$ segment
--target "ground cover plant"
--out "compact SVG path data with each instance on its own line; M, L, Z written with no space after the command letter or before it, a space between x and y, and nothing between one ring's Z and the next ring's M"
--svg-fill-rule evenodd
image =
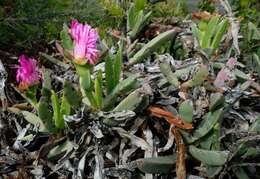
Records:
M260 47L259 13L257 10L260 6L257 1L225 0L213 1L135 0L119 1L115 0L85 1L22 1L8 0L0 3L0 32L1 36L0 65L0 178L130 178L160 179L167 178L236 178L240 179L259 178L260 156L259 136L260 130Z

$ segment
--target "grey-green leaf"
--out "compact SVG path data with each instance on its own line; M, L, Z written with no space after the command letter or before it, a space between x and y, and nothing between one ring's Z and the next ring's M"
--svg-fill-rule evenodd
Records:
M60 34L61 42L63 48L68 50L72 50L73 48L73 43L69 33L69 29L65 23L63 26L63 29Z
M209 110L212 111L216 110L218 107L223 107L225 100L225 99L222 93L212 93L210 96L210 101Z
M22 114L26 120L27 121L32 124L38 126L39 126L39 130L41 131L45 131L45 127L42 121L39 117L32 113L27 111L21 111Z
M121 41L120 44L118 51L115 58L114 67L114 76L113 74L114 85L112 86L116 86L119 83L122 69L123 59L123 41Z
M105 76L106 84L107 94L110 94L114 88L114 69L112 59L109 55L105 62Z
M181 85L186 88L189 87L193 87L197 86L202 85L204 81L208 75L209 74L208 69L206 66L201 66L201 67L195 74L192 78L193 79L191 79Z
M139 11L139 12L136 18L135 19L135 23L131 31L129 33L128 31L128 35L131 39L135 39L139 33L140 33L143 28L148 22L152 13L151 11L145 14L144 15L144 11L143 10Z
M221 108L213 112L209 112L207 115L206 119L203 120L201 124L199 124L199 125L195 131L194 133L194 137L197 139L198 139L206 135L214 126L223 116L223 108Z
M52 92L51 97L53 112L53 117L56 128L61 129L65 128L64 127L64 120L61 113L59 101L57 94L56 95L55 90L54 92L52 89L51 94Z
M42 52L39 53L39 54L49 61L67 70L68 69L70 68L70 65L66 64L63 62L55 58L54 57Z
M108 107L111 108L111 106L114 102L115 98L119 95L125 92L132 90L134 84L136 83L137 79L137 75L133 75L124 80L119 83L113 90L110 95L108 95L104 101L104 108L107 109Z
M159 48L161 47L161 45L173 39L177 34L180 30L178 29L174 29L162 33L157 36L146 44L131 58L130 57L129 64L132 65L138 63L139 63L143 60L148 56Z
M192 145L189 148L189 153L195 158L200 161L204 164L214 166L220 166L225 164L228 158L229 152L227 151L218 151L208 150L200 149Z
M51 91L48 89L44 87L42 89L42 95L39 102L38 107L38 114L40 118L46 127L47 130L51 132L52 132L54 128L54 124L52 118L53 120L53 114L51 110L49 108L49 104L51 100Z
M175 163L176 163L177 156L174 154L175 155L157 157L147 158L139 159L135 161L134 161L137 165L138 169L146 173L158 174L167 173L171 172L175 167Z
M61 100L61 114L63 118L63 115L69 115L71 111L71 107L64 95L64 92Z
M65 80L64 85L64 96L69 104L74 108L75 108L79 107L81 100L81 98L77 92L69 81Z
M185 100L187 101L182 102L179 108L179 114L182 120L183 119L185 122L190 123L191 123L193 118L193 106L192 101L188 100Z
M164 62L160 63L160 69L163 74L169 83L175 87L178 88L180 84L180 82L179 82L177 77L172 71L169 64L167 62Z
M95 98L96 98L95 100L98 108L101 109L103 106L103 95L102 80L102 72L100 69L97 74L97 76L95 80Z
M115 107L113 111L121 111L128 110L133 111L142 109L147 106L142 103L145 98L147 97L146 94L143 93L141 88L139 89L138 89L129 94L128 96ZM142 106L139 105L142 104Z

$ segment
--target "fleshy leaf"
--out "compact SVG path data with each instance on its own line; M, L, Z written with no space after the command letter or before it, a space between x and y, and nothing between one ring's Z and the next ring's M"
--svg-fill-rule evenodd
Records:
M179 114L182 120L186 121L184 122L190 123L192 122L193 114L193 106L192 101L189 100L185 100L187 101L182 102L179 108Z
M208 150L200 149L192 145L189 147L189 151L192 156L203 163L204 164L214 166L220 166L225 164L228 158L229 151L218 151Z

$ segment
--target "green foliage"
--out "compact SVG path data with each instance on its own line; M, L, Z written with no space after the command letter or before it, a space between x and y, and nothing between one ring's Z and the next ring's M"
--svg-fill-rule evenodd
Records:
M223 116L223 107L219 109L214 111L215 112L208 112L205 116L205 117L202 121L198 126L194 132L193 135L191 135L185 131L181 130L180 131L182 134L187 143L192 143L198 140L207 135L222 118Z
M107 110L113 109L114 103L115 103L115 99L120 95L127 92L132 90L134 85L135 84L137 80L137 76L135 75L131 75L126 79L122 81L118 84L117 85L109 95L105 98L104 105L104 109Z
M177 35L177 31L174 29L173 29L160 34L143 46L133 57L129 59L129 63L132 65L140 62L146 58L147 56L151 55L151 53L155 51L159 48L165 43L171 40Z
M92 89L91 82L92 84L91 78L91 74L90 74L92 69L90 65L86 64L87 65L79 65L75 64L76 69L78 76L79 74L80 80L80 84L82 88L86 91L91 91Z
M123 62L123 41L121 41L120 45L115 58L114 66L113 70L114 70L113 80L114 82L114 86L115 86L119 83L121 75L122 68Z
M177 88L179 87L180 83L178 80L177 76L173 73L170 67L170 64L166 62L162 62L161 64L160 62L160 69L162 73L166 78L168 82L172 85Z
M113 25L116 21L112 21L110 17L106 16L104 9L101 5L99 1L93 0L21 0L5 0L1 1L0 8L0 45L8 47L14 44L22 48L27 47L32 47L35 41L48 42L54 39L58 39L59 32L64 22L70 22L74 18L79 20L79 21L91 23L93 26L97 26L101 24L106 28Z
M192 79L182 84L183 87L187 87L187 88L201 85L209 74L208 69L206 66L202 66L195 74L192 78Z
M228 155L229 153L225 151L220 151L206 150L200 149L192 145L189 147L189 151L191 155L195 158L199 160L204 164L210 165L213 166L220 166L225 164L228 158Z
M51 101L51 91L48 89L44 87L43 87L42 91L42 95L38 104L38 113L39 117L43 122L43 123L48 131L51 132L53 132L54 127L53 120L53 112L50 110L49 105Z
M105 62L105 72L106 84L107 94L110 94L112 91L114 87L114 83L113 81L114 77L112 76L114 76L113 63L112 59L109 55Z
M39 126L39 131L46 131L45 125L44 125L42 120L36 115L33 113L26 111L21 111L22 115L24 116L25 120L34 125Z
M111 16L118 17L122 18L124 15L124 11L119 2L114 0L101 0L102 4L106 9L107 11Z
M64 92L61 100L61 107L60 107L62 118L63 116L64 115L70 115L71 111L71 107L66 98L65 97Z
M51 63L55 63L54 64L59 66L65 69L66 70L70 68L70 65L65 63L62 61L58 59L54 58L54 57L42 52L38 53L43 57L45 57L43 58L51 62Z
M73 48L73 42L69 33L69 29L67 25L65 23L63 26L63 29L60 33L61 44L64 49L67 50L72 50Z
M62 115L60 106L58 97L56 93L54 93L56 92L52 90L51 93L51 98L53 113L53 118L56 128L61 129L65 128L64 127L64 120Z
M75 109L76 109L80 106L81 98L77 92L69 81L65 80L64 85L64 97L69 104L70 105Z
M26 92L22 94L22 95L32 106L37 107L37 100L36 96L37 90L37 85L35 85L30 87L29 87L27 91L24 91Z
M122 68L123 62L123 46L122 42L121 42L118 50L114 60L113 60L111 56L108 56L105 62L105 72L106 86L107 94L110 94L115 87L116 87L120 80Z
M238 16L243 17L243 23L252 22L256 24L256 26L259 26L259 22L258 20L260 16L259 8L260 6L259 0L230 0L230 3L232 6L233 11L237 12Z
M102 85L103 87L102 82L102 72L103 71L99 70L97 76L95 80L95 95L97 106L100 109L104 108L103 107L103 89Z
M135 0L134 3L130 3L129 5L130 7L127 14L127 29L128 35L131 39L135 39L140 32L143 28L148 22L151 16L152 12L150 11L146 12L145 8L146 2L146 0Z
M225 99L225 98L222 93L212 93L210 96L210 101L209 110L212 111L216 110L218 107L222 107L224 105Z
M137 79L137 75L132 75L127 78L128 79L123 80L118 84L117 85L112 91L105 99L104 104L104 109L107 110L112 109L114 105L115 99L120 95L127 92L132 90L133 89L133 85L136 83Z
M54 131L53 116L53 112L50 110L49 105L51 101L51 86L50 71L46 70L44 74L43 86L41 90L41 95L40 99L38 103L38 113L39 117L42 121L46 128L49 132L53 132Z
M180 104L179 110L179 114L182 120L183 119L185 122L190 123L191 123L193 118L193 106L192 101L188 100L185 101Z
M187 12L186 1L178 0L163 0L165 1L158 2L158 3L153 5L153 16L163 17L170 16L178 16L182 17L186 16Z
M44 79L43 86L41 90L41 96L39 102L34 106L37 110L38 112L38 116L32 113L25 111L21 112L26 120L31 124L39 126L39 130L52 133L61 131L57 129L64 129L64 120L63 115L69 115L71 111L71 106L76 107L78 107L81 99L80 98L73 88L71 84L67 81L65 81L64 87L64 91L63 95L61 99L61 105L58 96L55 91L51 89L51 84L50 75L47 70L44 75Z
M146 108L148 104L145 103L146 100L148 96L143 90L144 89L141 88L137 89L131 93L120 102L113 110L114 111L123 111L127 110L134 111L140 111L145 108Z
M215 9L215 5L213 1L209 0L202 0L200 1L198 6L201 10L210 12L210 13L214 12L216 8Z
M158 174L169 173L174 167L177 159L177 155L170 155L166 156L162 156L158 157L146 158L139 159L133 162L136 162L138 169L146 173L151 173Z
M212 51L217 50L220 45L221 41L223 38L227 30L229 25L228 20L224 18L224 19L221 20L218 16L213 16L210 20L209 22L201 21L198 26L198 28L196 27L192 28L193 34L198 40L201 48L204 49L209 49Z
M135 39L141 31L143 28L148 22L152 12L149 12L145 14L144 13L142 9L141 12L140 10L138 14L134 19L134 23L132 28L128 29L129 30L128 35L131 39Z

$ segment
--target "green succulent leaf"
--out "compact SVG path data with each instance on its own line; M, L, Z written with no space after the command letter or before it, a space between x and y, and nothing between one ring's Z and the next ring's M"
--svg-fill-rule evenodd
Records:
M195 158L200 161L204 164L212 166L220 166L225 164L228 158L229 152L227 151L218 151L208 150L200 149L192 145L189 148L189 153Z
M139 63L143 60L150 55L159 48L165 43L173 39L177 34L179 32L178 29L174 29L162 33L157 36L142 47L133 57L129 59L129 64L132 65L138 63Z
M232 169L238 179L250 179L248 175L246 174L245 170L241 167L233 167Z
M67 70L67 69L71 68L69 67L71 66L63 62L62 61L55 58L54 57L42 52L39 53L39 54L49 61Z
M74 88L72 84L73 83L68 82L70 81L65 80L64 85L64 97L69 104L71 106L75 109L76 109L80 106L81 98Z
M147 0L135 0L135 4L134 2L135 6L135 11L140 12L138 11L144 10L145 6L147 2Z
M113 72L114 70L113 80L114 78L114 86L115 86L119 83L122 69L123 59L123 41L121 41L118 51L115 58L114 67Z
M248 24L248 39L249 41L254 40L260 40L260 32L254 23L250 22Z
M47 130L51 132L53 132L54 127L53 122L53 114L51 110L49 108L49 104L51 100L51 91L49 89L45 88L43 88L42 91L42 95L39 102L38 107L38 113L39 117L43 122L46 127Z
M84 90L89 91L91 90L91 82L92 84L91 78L91 74L90 72L92 67L89 65L88 64L84 65L79 65L75 64L76 69L78 76L79 74L80 80L80 85Z
M70 105L65 97L64 92L61 100L61 107L60 108L62 109L60 109L62 117L64 116L62 115L70 115L71 109L71 105Z
M178 88L180 84L180 82L179 82L177 77L172 71L169 64L167 62L164 62L160 63L160 69L163 74L169 83L175 87Z
M210 96L210 101L209 110L212 111L216 110L218 107L223 107L225 102L225 99L222 93L212 93Z
M95 80L95 95L97 106L100 110L103 106L103 95L102 80L102 72L103 71L99 70L97 76L97 78Z
M168 173L172 171L175 167L176 162L177 158L177 155L173 154L175 155L164 156L148 158L139 159L135 161L134 161L137 165L138 169L144 172L144 173L159 174Z
M114 87L114 68L112 59L109 55L105 62L105 74L106 84L107 94L109 94L113 91Z
M64 120L62 116L60 106L58 97L56 93L55 94L55 90L54 92L52 89L51 94L52 92L51 97L53 112L53 117L56 128L61 129L65 128L64 127Z
M72 50L73 48L73 42L69 33L69 29L65 23L63 26L63 29L60 33L61 43L63 48L67 50Z
M127 31L130 31L130 29L133 29L135 22L136 14L135 7L133 3L131 3L130 6L129 10L128 8L127 21Z
M39 126L39 131L43 132L46 131L45 125L44 125L42 120L36 115L33 113L26 111L21 111L21 112L24 117L26 121L36 126Z
M152 13L151 11L145 14L144 13L142 9L138 14L136 18L135 19L135 23L131 31L127 33L129 34L128 35L132 40L136 38L141 31L149 21L150 18Z
M132 111L139 110L139 111L144 108L146 107L146 105L142 103L147 96L147 95L143 93L141 88L136 90L131 93L125 98L115 107L113 111L124 111L128 110Z
M182 120L183 119L185 122L190 123L191 123L193 118L193 106L192 101L188 100L185 100L187 101L182 102L179 108L179 114Z
M104 102L104 107L105 109L110 108L113 106L114 102L114 101L117 97L123 93L125 93L133 89L133 85L136 83L137 79L137 75L132 75L130 76L126 79L120 82L113 90L110 95L107 96Z
M227 19L223 19L218 25L218 27L216 31L216 33L213 39L211 46L212 49L216 49L218 48L223 37L225 33L228 28L229 23Z
M223 108L221 108L213 112L209 112L207 115L207 116L201 123L194 132L194 137L198 139L206 135L215 125L223 116Z
M210 46L211 39L215 32L218 25L219 17L220 16L213 16L210 20L206 28L206 30L205 34L202 38L202 40L201 47L204 48L209 48Z
M199 70L192 78L192 79L182 84L183 87L193 87L202 85L206 78L207 78L208 74L209 74L208 69L206 66L202 66Z

